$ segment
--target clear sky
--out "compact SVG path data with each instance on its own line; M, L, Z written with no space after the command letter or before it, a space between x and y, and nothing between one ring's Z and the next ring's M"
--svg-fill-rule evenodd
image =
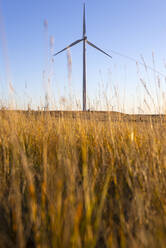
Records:
M165 82L164 77L160 76L160 82L158 82L157 74L148 70L147 73L143 66L136 66L136 63L112 53L111 50L116 51L134 58L142 62L141 55L147 64L166 74L165 66L166 52L166 0L99 0L86 0L87 30L88 40L89 40L112 55L112 60L90 47L87 48L87 88L88 100L92 109L107 106L113 106L114 110L122 110L122 106L125 112L139 112L141 107L145 112L154 111L158 111L158 106L163 105L165 90ZM71 80L69 80L69 71L67 57L67 53L60 54L52 60L51 54L65 47L72 42L82 37L82 30L83 0L63 0L59 1L55 0L0 0L0 96L3 102L7 99L9 92L16 101L19 107L30 103L34 106L44 104L44 96L46 91L52 104L56 103L60 100L61 105L67 104L66 100L70 91L75 96L70 100L77 99L80 103L82 100L82 43L70 49L72 61L72 69ZM152 52L154 52L155 66L153 63Z

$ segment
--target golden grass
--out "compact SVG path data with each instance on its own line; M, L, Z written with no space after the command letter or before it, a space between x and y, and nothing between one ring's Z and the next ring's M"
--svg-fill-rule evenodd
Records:
M60 247L86 247L90 248L101 247L121 248L161 247L165 248L166 240L166 189L165 185L166 179L166 124L147 122L147 123L99 121L89 118L89 120L65 118L56 118L48 114L35 115L30 113L26 115L21 113L4 111L0 113L0 247L21 247L53 248Z

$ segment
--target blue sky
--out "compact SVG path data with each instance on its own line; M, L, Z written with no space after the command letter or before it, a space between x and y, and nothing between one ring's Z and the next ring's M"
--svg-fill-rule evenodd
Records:
M150 71L145 72L145 68L141 66L137 67L136 64L129 60L111 53L111 50L117 51L141 61L141 54L148 65L153 66L152 53L154 51L155 63L155 67L164 74L166 74L165 66L166 50L166 0L141 0L137 1L129 0L105 0L101 1L97 0L86 0L87 31L88 39L109 53L113 56L112 60L90 47L87 48L87 86L88 100L91 108L104 108L107 104L112 105L115 110L122 109L126 112L139 112L138 109L142 108L145 112L149 112L149 106L153 112L158 110L159 102L162 106L161 95L164 100L165 88L165 83L164 78L160 75L160 89L158 86L157 75ZM82 43L71 49L72 63L72 77L69 83L68 76L67 57L66 52L59 55L51 61L51 53L58 51L77 39L82 38L82 21L83 1L79 0L34 0L1 0L0 9L1 21L0 30L0 95L3 100L7 98L8 94L8 81L11 80L14 90L13 95L19 107L32 103L33 107L44 103L44 95L47 91L52 102L60 101L64 105L71 87L74 100L75 97L80 103L82 98ZM152 97L149 96L139 78L142 78L146 85ZM51 36L54 41L52 49L50 49L49 42ZM44 20L47 20L48 27L44 26ZM108 98L107 103L103 98L107 95ZM45 79L42 78L45 70ZM9 61L7 67L5 61ZM48 84L48 77L50 80Z

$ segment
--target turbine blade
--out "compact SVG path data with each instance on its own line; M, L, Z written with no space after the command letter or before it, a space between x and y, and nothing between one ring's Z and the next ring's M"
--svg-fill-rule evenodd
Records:
M87 40L86 42L91 46L96 49L98 50L109 57L112 58L112 56L105 52L101 49L96 46Z
M83 37L87 36L86 35L86 22L85 9L85 2L84 4L83 17Z
M75 45L84 40L82 39L80 39L76 41L70 44L70 45L63 49L53 55L54 56L55 56L68 49L69 48L70 48Z

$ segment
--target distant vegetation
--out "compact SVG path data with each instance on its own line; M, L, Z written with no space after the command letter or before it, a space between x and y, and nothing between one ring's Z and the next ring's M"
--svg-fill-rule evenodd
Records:
M166 130L165 124L161 122L135 122L121 121L122 116L118 115L118 121L100 121L89 114L89 118L67 118L62 116L58 118L53 115L40 113L36 115L32 111L25 114L20 112L2 111L0 115L0 248L15 248L33 247L40 248L67 248L71 247L76 248L100 248L105 247L116 248L121 247L143 248L147 247L156 248L161 247L165 248L166 240Z

